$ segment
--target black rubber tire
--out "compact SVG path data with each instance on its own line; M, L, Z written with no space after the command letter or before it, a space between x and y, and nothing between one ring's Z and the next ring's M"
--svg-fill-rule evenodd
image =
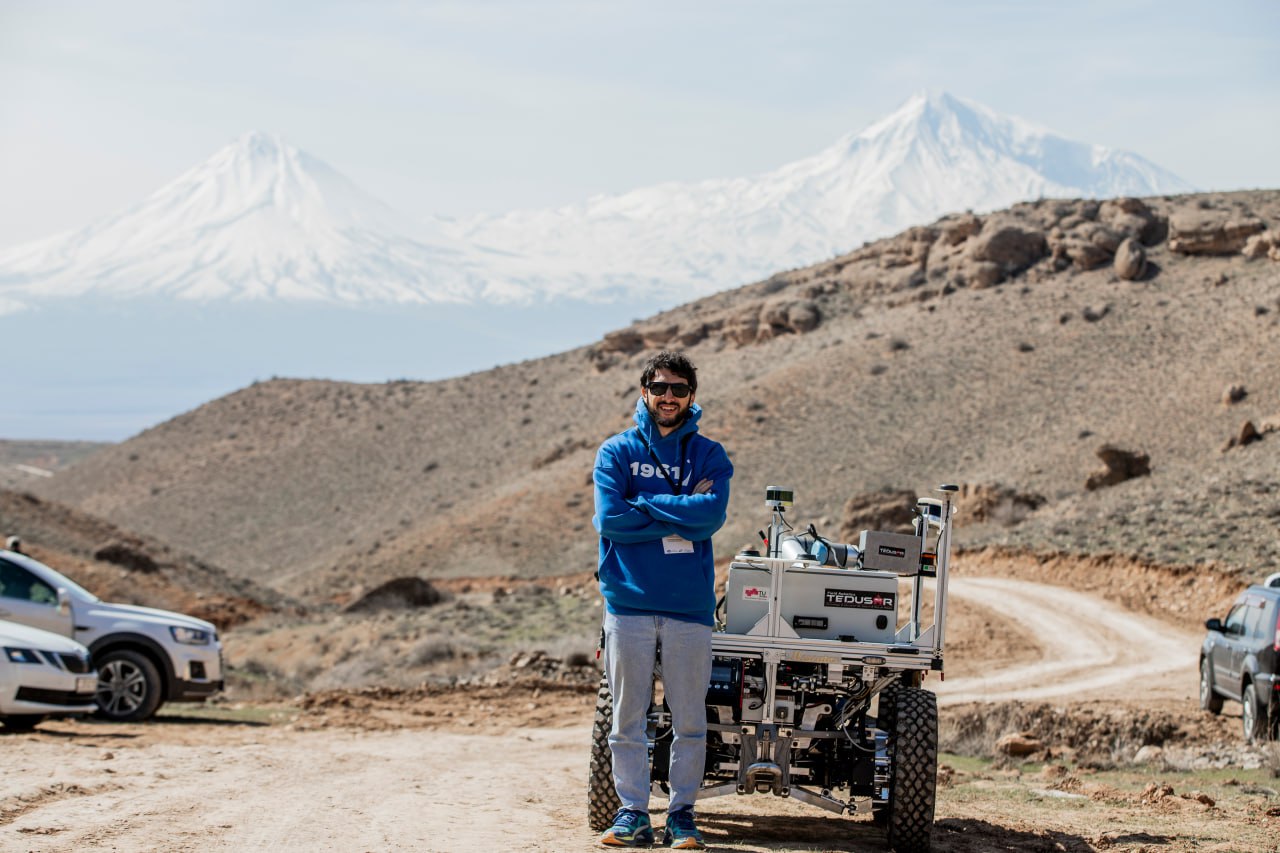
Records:
M936 798L938 738L938 717L936 695L929 691L913 687L901 687L897 696L895 725L891 737L891 755L890 792L887 813L887 838L890 848L898 853L923 853L930 849Z
M593 726L588 785L588 823L591 830L601 832L609 828L621 804L616 791L612 770L612 755L608 740L612 725L612 695L606 678L602 673L599 686Z
M145 654L128 649L115 649L104 654L94 661L100 675L96 699L98 706L97 716L113 722L136 722L150 719L163 702L163 684L157 667Z
M904 686L899 682L894 682L883 689L879 694L878 705L877 727L889 734L893 732L897 713L897 697Z
M1266 740L1268 725L1266 710L1259 703L1255 684L1251 682L1244 687L1241 699L1243 708L1242 717L1242 727L1245 740L1250 743L1258 743Z
M0 718L0 721L5 729L15 732L24 732L31 731L47 718L43 715L37 715L25 714L23 715L11 715Z
M1206 658L1201 661L1200 670L1199 700L1201 709L1211 714L1219 715L1223 707L1224 699L1213 690L1212 665L1210 659Z

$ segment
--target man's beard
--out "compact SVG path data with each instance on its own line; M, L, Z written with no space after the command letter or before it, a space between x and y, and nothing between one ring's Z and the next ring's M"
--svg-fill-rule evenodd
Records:
M680 425L688 415L689 407L681 407L677 404L677 413L667 419L660 413L656 402L650 402L648 405L648 410L651 417L655 424L661 427L672 427Z

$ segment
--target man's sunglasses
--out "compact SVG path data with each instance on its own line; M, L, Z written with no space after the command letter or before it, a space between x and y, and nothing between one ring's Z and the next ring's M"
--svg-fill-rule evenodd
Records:
M688 397L692 390L691 385L684 383L672 383L655 381L649 383L646 387L653 396L658 397L666 396L665 395L669 389L674 397L682 399Z

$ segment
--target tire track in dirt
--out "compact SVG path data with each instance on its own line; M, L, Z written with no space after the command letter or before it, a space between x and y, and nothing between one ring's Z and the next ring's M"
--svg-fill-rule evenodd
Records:
M989 674L934 684L941 705L969 702L1031 701L1065 697L1076 699L1110 695L1185 698L1194 696L1199 636L1141 613L1133 612L1096 596L1046 584L1007 578L979 577L952 577L948 583L949 594L959 601L970 601L1004 614L1040 638L1044 654L1035 662L1004 668L994 659Z
M97 786L84 786L79 784L58 782L0 800L0 827L8 824L19 818L48 804L70 798L93 796L118 787L109 785Z

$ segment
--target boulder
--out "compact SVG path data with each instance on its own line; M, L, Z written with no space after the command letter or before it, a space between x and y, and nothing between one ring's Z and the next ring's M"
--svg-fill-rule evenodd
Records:
M1225 388L1222 397L1222 403L1225 405L1230 405L1243 401L1248 395L1248 390L1241 384L1232 383Z
M969 241L968 254L973 261L986 261L995 263L1009 276L1025 269L1047 255L1048 249L1045 234L1041 230L1028 227L1020 223L992 218L985 223L981 232Z
M1073 234L1065 237L1053 247L1053 256L1056 261L1064 259L1072 266L1081 271L1086 271L1099 268L1112 261L1113 252L1103 246Z
M1241 252L1251 236L1266 231L1265 223L1253 216L1236 216L1224 211L1210 210L1179 211L1170 218L1169 237L1169 250L1190 255L1227 255Z
M1108 303L1100 305L1096 305L1085 306L1081 312L1083 318L1088 322L1097 322L1104 318L1110 313L1111 307Z
M439 603L442 597L440 593L429 581L416 577L401 577L387 582L364 594L344 608L344 612L352 612L429 607Z
M1150 460L1147 454L1124 449L1108 444L1098 448L1095 453L1104 464L1105 468L1090 474L1085 483L1085 488L1090 491L1120 483L1141 476L1150 474Z
M1141 747L1133 757L1133 763L1139 765L1159 763L1163 760L1163 749L1158 746L1148 744Z
M158 566L154 559L139 547L131 543L117 541L113 541L99 547L93 553L93 557L98 560L118 565L132 571L148 574L158 571Z
M939 223L941 231L939 239L947 246L955 246L978 234L982 228L982 220L970 213L965 213L946 218Z
M816 301L805 299L781 298L745 306L728 318L723 327L724 336L732 342L740 346L763 341L786 334L804 334L816 328L821 323L821 313Z
M1118 248L1114 257L1113 266L1116 275L1123 280L1133 281L1141 278L1145 272L1147 266L1145 250L1142 244L1130 237L1125 239Z
M1104 201L1099 208L1098 220L1123 235L1137 240L1145 245L1154 245L1163 238L1162 232L1167 227L1141 199L1126 197Z
M1262 439L1262 433L1253 422L1252 420L1244 420L1236 435L1229 439L1222 449L1224 451L1238 447L1242 447Z
M995 745L996 752L1012 757L1024 757L1044 750L1044 744L1030 732L1015 732L1006 734L999 738Z
M1241 251L1243 255L1251 260L1269 258L1280 261L1280 233L1269 230L1249 237Z

